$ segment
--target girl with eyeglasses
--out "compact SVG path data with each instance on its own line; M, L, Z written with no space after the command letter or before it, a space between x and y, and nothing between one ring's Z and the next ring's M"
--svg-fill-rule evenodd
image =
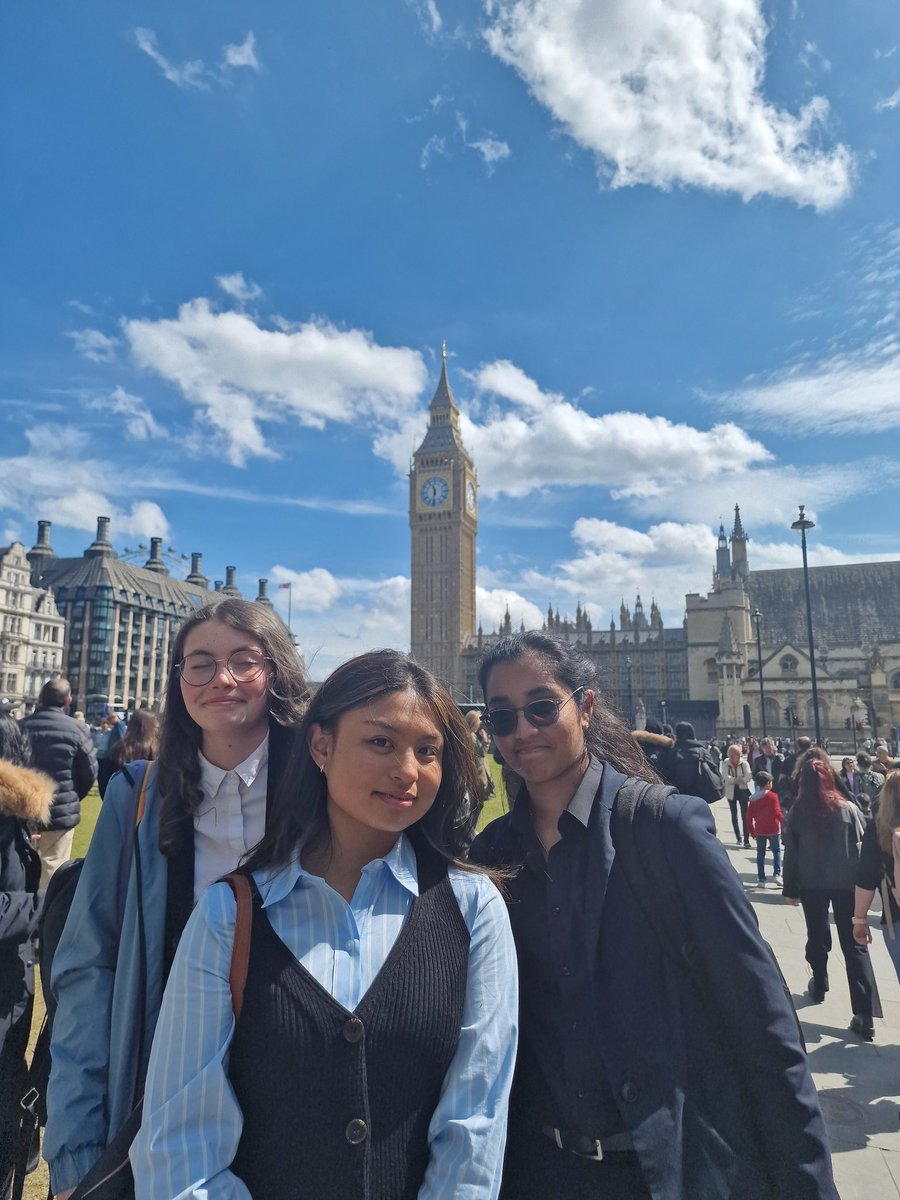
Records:
M57 1199L63 1200L97 1162L112 1139L124 1129L141 1094L163 990L182 931L196 903L210 883L235 867L263 838L275 788L283 772L295 730L304 715L310 690L288 628L271 609L258 603L229 598L200 609L185 621L177 633L163 707L159 754L152 764L132 763L111 779L66 925L54 957L52 986L58 1005L53 1024L47 1127L43 1145ZM147 770L140 810L137 800Z
M208 888L187 924L167 986L149 1066L142 1127L131 1152L138 1200L335 1198L385 1200L493 1200L499 1188L518 1021L515 952L503 899L487 874L464 863L477 771L467 726L444 686L404 653L386 650L367 653L339 667L315 692L276 798L265 837L244 866L253 896L249 958L238 1018L230 981L237 912L234 894L224 881Z
M704 800L665 789L647 793L657 779L631 733L599 695L594 663L567 641L533 631L502 638L487 653L478 670L486 707L482 717L507 765L522 780L512 811L491 823L472 843L471 860L509 872L506 893L520 969L520 1045L512 1095L502 1198L506 1200L747 1200L835 1200L826 1133L792 1006Z

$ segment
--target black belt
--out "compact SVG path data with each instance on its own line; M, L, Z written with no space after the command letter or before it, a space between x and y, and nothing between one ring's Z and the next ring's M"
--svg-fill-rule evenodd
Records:
M634 1153L634 1148L630 1135L626 1132L609 1135L602 1138L594 1138L589 1135L569 1132L545 1125L541 1127L541 1132L560 1148L581 1157L600 1162L609 1154Z

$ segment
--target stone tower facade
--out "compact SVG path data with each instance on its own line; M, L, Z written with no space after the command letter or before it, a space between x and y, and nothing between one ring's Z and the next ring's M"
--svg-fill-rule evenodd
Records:
M413 457L410 474L409 513L411 536L411 649L414 657L443 680L457 700L466 699L462 650L476 633L475 561L477 526L477 476L470 456L461 439L459 411L447 378L446 347L442 348L441 376L429 408L429 424L426 436Z

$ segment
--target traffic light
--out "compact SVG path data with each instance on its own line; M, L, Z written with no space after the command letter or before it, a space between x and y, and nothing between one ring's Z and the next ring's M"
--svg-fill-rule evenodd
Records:
M845 718L845 728L847 729L851 729L851 720L849 717Z

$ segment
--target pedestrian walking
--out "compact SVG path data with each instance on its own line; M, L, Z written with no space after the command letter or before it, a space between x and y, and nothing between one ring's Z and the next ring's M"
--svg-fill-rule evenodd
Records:
M38 848L42 866L39 890L45 891L55 870L70 858L75 828L81 820L81 802L94 784L97 774L97 761L89 729L66 712L72 701L71 687L67 679L57 678L46 682L40 691L38 708L22 724L29 741L33 766L54 780L55 792L47 824L41 832Z
M733 744L729 747L723 767L725 797L729 805L734 833L738 846L750 847L750 839L747 821L747 812L751 793L753 789L753 778L750 766L739 745ZM740 826L737 820L740 812Z
M507 870L506 895L519 958L521 1039L511 1103L503 1198L509 1200L833 1200L835 1196L825 1129L793 1011L746 895L715 830L708 803L661 788L629 730L598 693L595 664L566 640L531 631L502 638L486 653L478 671L486 705L483 718L509 767L522 780L513 810L490 824L473 843L472 859ZM685 943L692 947L690 968L676 947Z
M144 760L149 761L157 757L159 742L159 718L147 709L138 709L132 716L122 737L116 740L99 763L97 783L101 798L105 797L106 789L112 776L129 762Z
M7 710L0 713L0 1197L7 1197L11 1186L23 1113L20 1102L25 1091L26 1055L33 1013L35 944L42 898L39 892L40 860L32 844L32 830L47 823L54 792L53 779L28 767L29 748L18 725Z
M762 770L755 775L756 791L748 806L747 820L751 836L755 837L757 846L757 862L758 882L760 886L765 886L765 867L766 849L771 848L773 859L773 882L780 887L782 883L781 866L781 829L783 816L777 795L773 789L773 777L769 772Z
M517 1006L515 951L503 900L489 876L460 861L468 840L476 767L468 727L444 686L404 653L377 650L343 664L316 691L289 762L265 836L242 869L254 893L249 965L237 1022L229 983L237 909L231 889L222 882L208 889L188 923L165 994L148 1074L143 1125L131 1152L138 1200L220 1197L431 1200L452 1196L491 1200L499 1189L516 1040Z
M882 902L881 927L886 947L900 982L900 770L888 771L880 794L878 815L867 823L862 843L856 883L853 923L853 935L857 944L864 945L872 941L867 914L876 892L880 892Z
M795 771L797 797L784 825L785 848L783 894L788 903L802 905L807 928L806 959L813 973L808 989L812 1001L820 1004L829 988L827 962L832 943L828 917L831 909L845 963L853 1016L850 1029L869 1042L874 1038L873 1015L882 1016L880 1001L866 945L857 943L853 935L854 894L863 829L862 819L857 807L843 798L835 787L834 772L811 751L800 760Z

